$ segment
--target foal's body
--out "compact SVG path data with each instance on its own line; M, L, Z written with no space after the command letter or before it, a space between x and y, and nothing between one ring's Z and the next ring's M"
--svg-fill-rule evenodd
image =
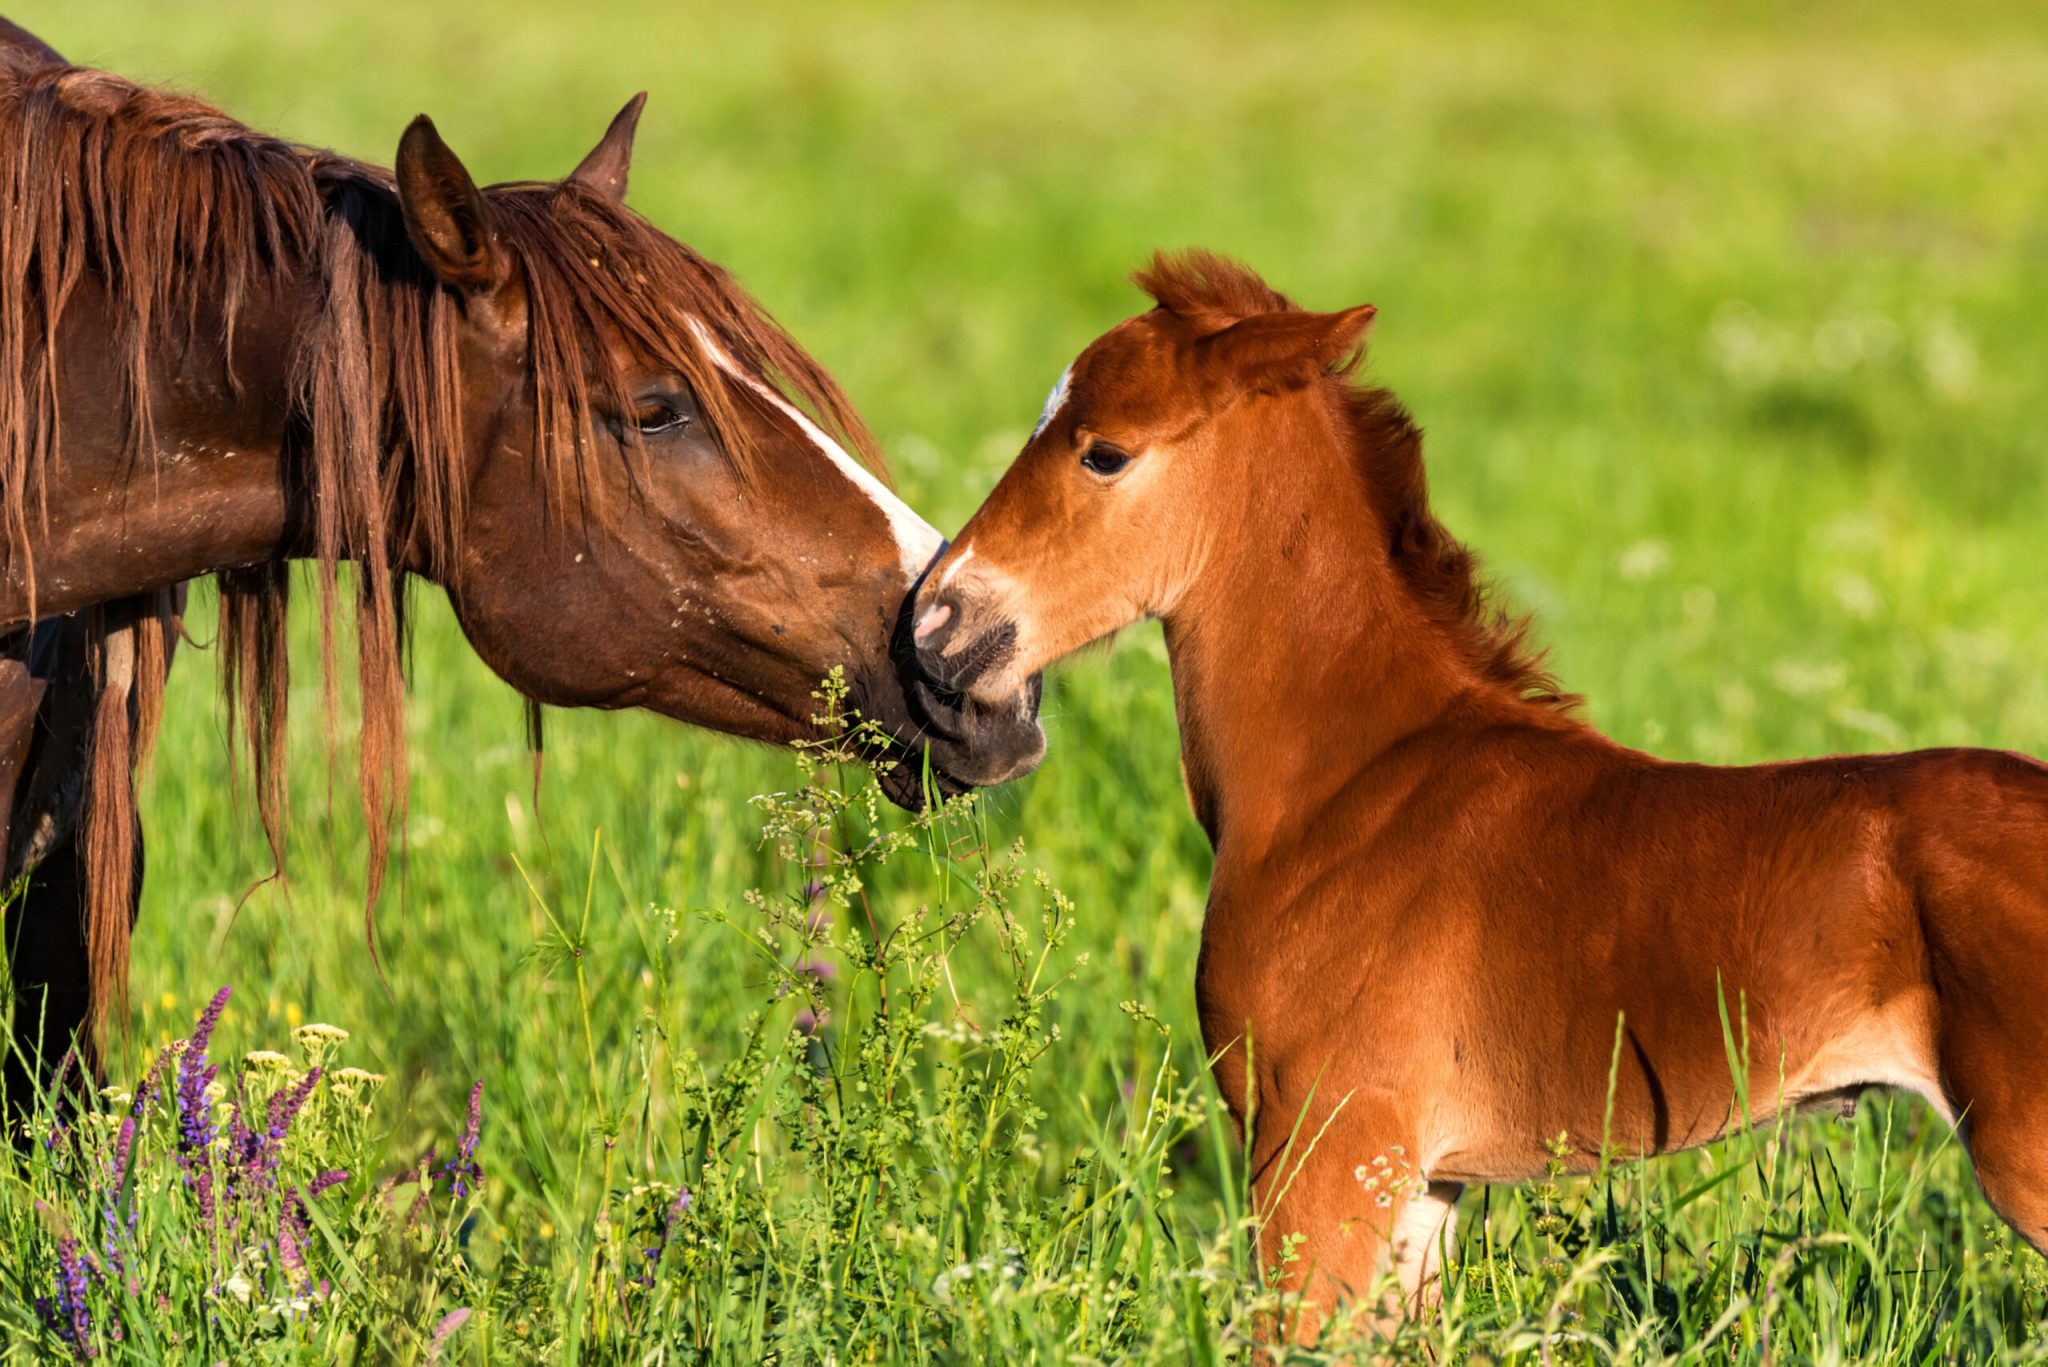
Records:
M1398 1148L1446 1204L1464 1182L1518 1182L1540 1173L1557 1135L1583 1167L1608 1143L1621 1156L1676 1151L1802 1102L1852 1098L1865 1085L1920 1091L1951 1122L1969 1105L1966 1133L1988 1196L2037 1245L2048 1238L2048 1100L2037 1100L2032 1061L2048 1055L2048 1028L2036 1006L2048 934L2048 768L2011 755L1957 751L1728 770L1661 763L1602 741L1453 702L1446 716L1368 758L1346 753L1341 736L1324 736L1318 753L1347 776L1326 801L1287 804L1267 834L1219 841L1197 986L1203 1023L1225 1096L1247 1097L1280 1123L1258 1125L1253 1170L1272 1169L1298 1115L1338 1118L1276 1211L1275 1232L1338 1228L1361 1212L1353 1168ZM1312 1254L1355 1289L1371 1280L1377 1236L1360 1229L1352 1257L1317 1246ZM1745 1021L1749 1097L1738 1097L1720 1023L1722 1006L1739 1034ZM1240 1035L1249 1038L1257 1085L1247 1092ZM1430 1239L1443 1211L1404 1226Z
M1962 1128L1988 1198L2037 1247L2048 1248L2048 1101L2039 1089L2048 1028L2048 766L2004 752L1946 751L1735 768L1666 763L1616 745L1576 719L1475 589L1469 557L1428 514L1417 433L1390 398L1330 375L1371 314L1304 315L1240 268L1200 257L1141 276L1163 306L1102 338L1074 366L1027 451L926 579L917 631L925 668L950 686L993 689L1142 614L1162 617L1171 657L1189 797L1217 852L1197 978L1198 1008L1223 1095L1246 1122L1269 1262L1293 1232L1307 1239L1288 1275L1311 1295L1303 1333L1340 1294L1363 1294L1393 1259L1411 1300L1426 1295L1460 1186L1540 1175L1560 1134L1572 1164L1693 1146L1797 1104L1846 1100L1870 1084L1912 1088Z

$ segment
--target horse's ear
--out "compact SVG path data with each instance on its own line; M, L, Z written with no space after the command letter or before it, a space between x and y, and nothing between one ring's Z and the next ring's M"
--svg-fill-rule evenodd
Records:
M634 96L614 118L599 143L579 164L567 179L572 182L621 202L626 194L635 131L647 96L643 90Z
M1359 347L1377 309L1370 304L1334 312L1280 311L1253 315L1205 338L1199 344L1211 362L1243 381L1255 382L1291 371L1323 371L1338 366Z
M465 167L441 138L431 120L422 113L407 127L399 146L395 169L399 201L410 240L425 262L442 283L467 294L481 294L495 289L507 279L509 262L488 207Z
M0 67L12 67L24 73L44 67L67 65L65 59L46 43L18 25L0 16Z

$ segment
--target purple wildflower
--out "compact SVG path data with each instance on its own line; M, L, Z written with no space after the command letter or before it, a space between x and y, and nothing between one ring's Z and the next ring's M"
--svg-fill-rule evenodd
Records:
M132 1114L124 1119L118 1132L110 1168L110 1187L117 1190L125 1183L131 1158L136 1131L136 1117Z
M306 1203L351 1176L347 1170L333 1169L320 1173L302 1189L294 1188L287 1191L280 1216L276 1239L279 1265L284 1270L288 1282L295 1291L304 1289L309 1282L304 1253L310 1242L311 1226Z
M451 1177L453 1194L459 1198L468 1196L474 1187L480 1188L483 1173L475 1155L480 1136L481 1119L481 1096L484 1084L480 1077L474 1085L470 1097L465 1130L458 1143L456 1157L447 1164L444 1172Z
M273 1183L283 1144L296 1117L306 1104L322 1075L322 1069L316 1066L290 1090L280 1089L270 1097L264 1129L255 1131L243 1119L243 1108L238 1104L229 1120L228 1170L231 1185L265 1190Z
M416 1183L421 1187L402 1222L407 1227L424 1211L431 1194L436 1150L430 1146L415 1167L386 1179L382 1189L387 1208L393 1206L398 1188Z
M308 1101L323 1072L322 1067L314 1066L289 1093L282 1090L273 1095L270 1103L266 1136L273 1145L282 1143L296 1117Z
M796 1031L807 1036L815 1034L819 1024L819 1019L816 1013L810 1009L806 1008L798 1011L793 1019L793 1026Z
M465 1306L450 1312L439 1321L431 1336L428 1357L428 1363L438 1363L448 1340L471 1318L471 1310Z
M88 1271L75 1239L64 1237L58 1241L57 1260L58 1265L55 1304L58 1332L83 1359L97 1355L91 1339L91 1318L87 1303Z
M207 1089L216 1078L218 1069L207 1062L206 1049L231 993L231 988L221 987L202 1013L179 1061L176 1099L180 1128L180 1147L186 1154L203 1153L215 1137L215 1129L206 1095Z
M194 1174L187 1175L195 1191L200 1218L209 1229L215 1224L216 1208L213 1171L210 1167L202 1167Z
M243 1087L238 1083L236 1101L229 1114L227 1129L227 1152L231 1183L260 1147L257 1136L245 1120L245 1099Z
M157 1053L150 1059L149 1064L135 1090L130 1113L139 1118L146 1118L149 1106L159 1096L162 1069L169 1054L168 1049Z
M821 982L830 982L835 980L838 975L838 967L828 960L813 957L800 962L796 969L798 974L812 977Z
M133 1114L123 1119L109 1164L109 1180L102 1209L104 1231L102 1247L111 1265L118 1270L122 1266L119 1248L120 1219L119 1210L122 1192L132 1155L136 1126Z
M691 1207L694 1198L686 1187L680 1189L665 1211L656 1220L656 1242L641 1249L648 1265L638 1280L642 1286L654 1286L656 1268L685 1212Z
M307 1219L298 1193L295 1189L287 1197L280 1215L276 1238L279 1265L285 1275L287 1283L295 1292L306 1284L307 1274L304 1258L304 1249L308 1234Z

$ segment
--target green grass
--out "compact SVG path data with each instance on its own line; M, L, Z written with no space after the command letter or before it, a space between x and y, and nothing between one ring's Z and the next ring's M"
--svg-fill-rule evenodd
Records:
M1540 621L1559 673L1613 735L1669 756L1722 762L1947 743L2047 752L2048 400L2048 21L2027 5L1586 6L1168 5L673 7L61 3L11 11L71 57L203 92L252 124L382 161L421 109L484 178L562 174L634 89L652 91L633 176L638 208L739 275L844 381L889 448L901 490L943 528L960 524L1019 445L1049 382L1084 343L1140 305L1124 276L1153 246L1203 244L1241 255L1312 307L1379 304L1370 367L1426 424L1437 507ZM291 884L242 894L268 867L251 818L233 800L209 659L181 654L146 812L151 870L136 944L132 1076L226 982L236 988L214 1055L282 1047L302 1020L347 1025L346 1060L389 1077L361 1131L316 1126L292 1162L352 1166L322 1257L347 1249L361 1275L331 1312L198 1334L209 1286L175 1182L147 1195L175 1361L421 1357L439 1316L470 1306L445 1360L674 1360L1241 1359L1258 1307L1235 1154L1195 1044L1191 983L1209 855L1181 794L1163 649L1153 628L1060 670L1046 695L1051 754L1041 774L985 799L962 861L898 850L835 922L827 1068L848 1090L821 1098L810 1045L784 1043L798 1003L757 936L805 873L780 861L750 795L793 788L792 761L637 716L552 715L545 792L534 816L516 699L474 659L429 591L414 663L412 816L402 878L378 913L383 982L362 942L363 840L344 758L329 789L313 654L296 675ZM1919 1102L1901 1101L1582 1181L1469 1194L1450 1309L1400 1350L1583 1359L1982 1361L2041 1337L2042 1265L1994 1226L1954 1142ZM26 1299L49 1288L63 1172L23 1166L0 1195L0 1321L25 1359L54 1351ZM454 1136L475 1078L486 1079L483 1191L401 1231L368 1188ZM1018 838L1074 905L1041 983L1019 983L1016 955L1039 953L1041 892L1026 878L1010 927L973 878ZM630 1236L653 1228L646 1183L692 1184L697 1221L637 1292ZM862 963L919 906L977 920L946 958ZM858 1093L884 980L907 1093Z

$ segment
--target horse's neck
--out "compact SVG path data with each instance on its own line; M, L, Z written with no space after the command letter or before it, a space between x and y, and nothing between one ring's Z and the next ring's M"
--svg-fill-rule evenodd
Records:
M1267 530L1225 540L1165 621L1190 801L1220 855L1228 845L1256 850L1274 839L1399 741L1437 723L1481 688L1442 630L1430 622L1399 585L1381 547L1361 482L1340 469L1326 488L1281 481L1268 493L1300 507L1262 500L1257 519Z
M291 340L300 322L287 290L242 311L233 336L235 384L220 365L220 333L202 321L186 348L157 347L151 375L154 432L146 450L133 450L112 300L89 278L69 303L59 332L59 446L43 472L40 498L32 491L25 497L29 555L7 555L0 581L0 626L65 613L223 569L267 562L287 552L293 520L281 455L288 397Z

